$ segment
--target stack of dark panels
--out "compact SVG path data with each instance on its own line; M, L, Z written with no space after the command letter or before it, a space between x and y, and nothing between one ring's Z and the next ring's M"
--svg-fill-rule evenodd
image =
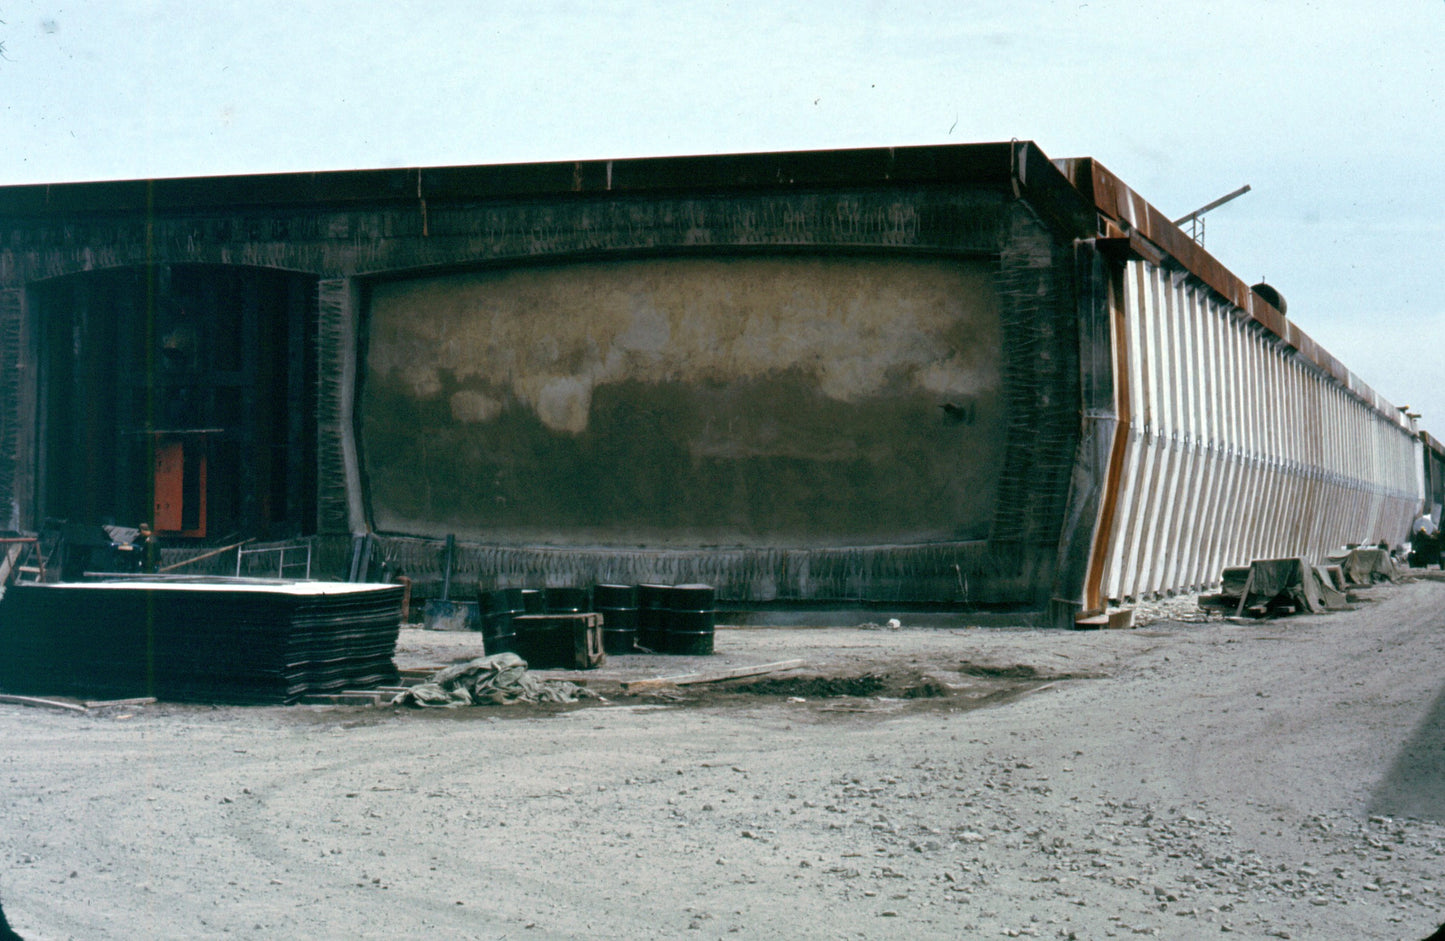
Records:
M398 675L393 658L400 622L402 587L390 585L244 580L138 580L11 586L0 603L0 687L12 693L68 695L91 699L154 696L162 700L270 704L294 703L306 695L397 683Z

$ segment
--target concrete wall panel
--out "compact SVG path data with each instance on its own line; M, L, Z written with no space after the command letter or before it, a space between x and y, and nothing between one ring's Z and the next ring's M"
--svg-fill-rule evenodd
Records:
M1000 396L1001 337L998 293L990 263L955 259L777 256L648 259L516 267L377 283L372 289L360 428L374 523L382 531L435 536L447 534L512 545L653 546L869 545L986 539L1005 444Z

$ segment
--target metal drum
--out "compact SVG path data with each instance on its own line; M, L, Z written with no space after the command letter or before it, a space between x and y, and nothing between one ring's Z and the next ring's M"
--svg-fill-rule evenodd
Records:
M546 603L545 592L541 589L520 589L520 595L526 614L541 614L546 613Z
M669 653L683 655L711 655L714 651L714 641L716 614L715 602L716 592L712 586L699 584L673 586L667 593L666 626L664 649Z
M515 652L515 628L513 619L525 612L521 589L510 588L478 592L484 649L487 655L505 652Z
M603 618L602 636L604 649L607 654L631 654L636 644L638 625L637 588L626 585L599 584L593 587L592 595L594 608Z
M637 586L636 594L637 612L637 643L655 652L666 652L666 614L668 594L670 587L658 584L643 584Z

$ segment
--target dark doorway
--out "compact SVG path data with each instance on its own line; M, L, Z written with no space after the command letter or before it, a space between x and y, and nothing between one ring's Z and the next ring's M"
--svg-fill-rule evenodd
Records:
M315 277L259 268L188 265L110 270L59 278L33 289L41 328L40 437L40 502L45 517L87 523L151 524L160 535L217 540L236 535L279 538L311 532L314 526Z

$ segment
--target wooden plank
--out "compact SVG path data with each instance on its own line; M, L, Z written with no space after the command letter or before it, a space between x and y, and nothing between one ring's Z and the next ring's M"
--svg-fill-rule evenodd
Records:
M720 670L660 677L620 683L622 690L629 692L644 689L671 686L696 685L761 675L797 668L805 664L801 658L759 665L740 667Z
M135 698L100 701L87 701L83 703L87 709L111 707L124 707L154 704L158 701L155 697L141 697Z
M1239 619L1246 607L1250 591L1253 585L1255 572L1251 564L1250 573L1246 580L1242 590L1240 600L1234 616Z
M349 692L305 695L299 702L303 705L375 706L380 704L380 694L369 691L347 691Z
M434 666L407 667L397 670L401 677L406 678L413 678L428 679L434 674L447 667L443 665L438 665Z
M7 703L38 707L54 708L83 713L88 712L84 706L53 700L18 695L0 694L0 703Z

